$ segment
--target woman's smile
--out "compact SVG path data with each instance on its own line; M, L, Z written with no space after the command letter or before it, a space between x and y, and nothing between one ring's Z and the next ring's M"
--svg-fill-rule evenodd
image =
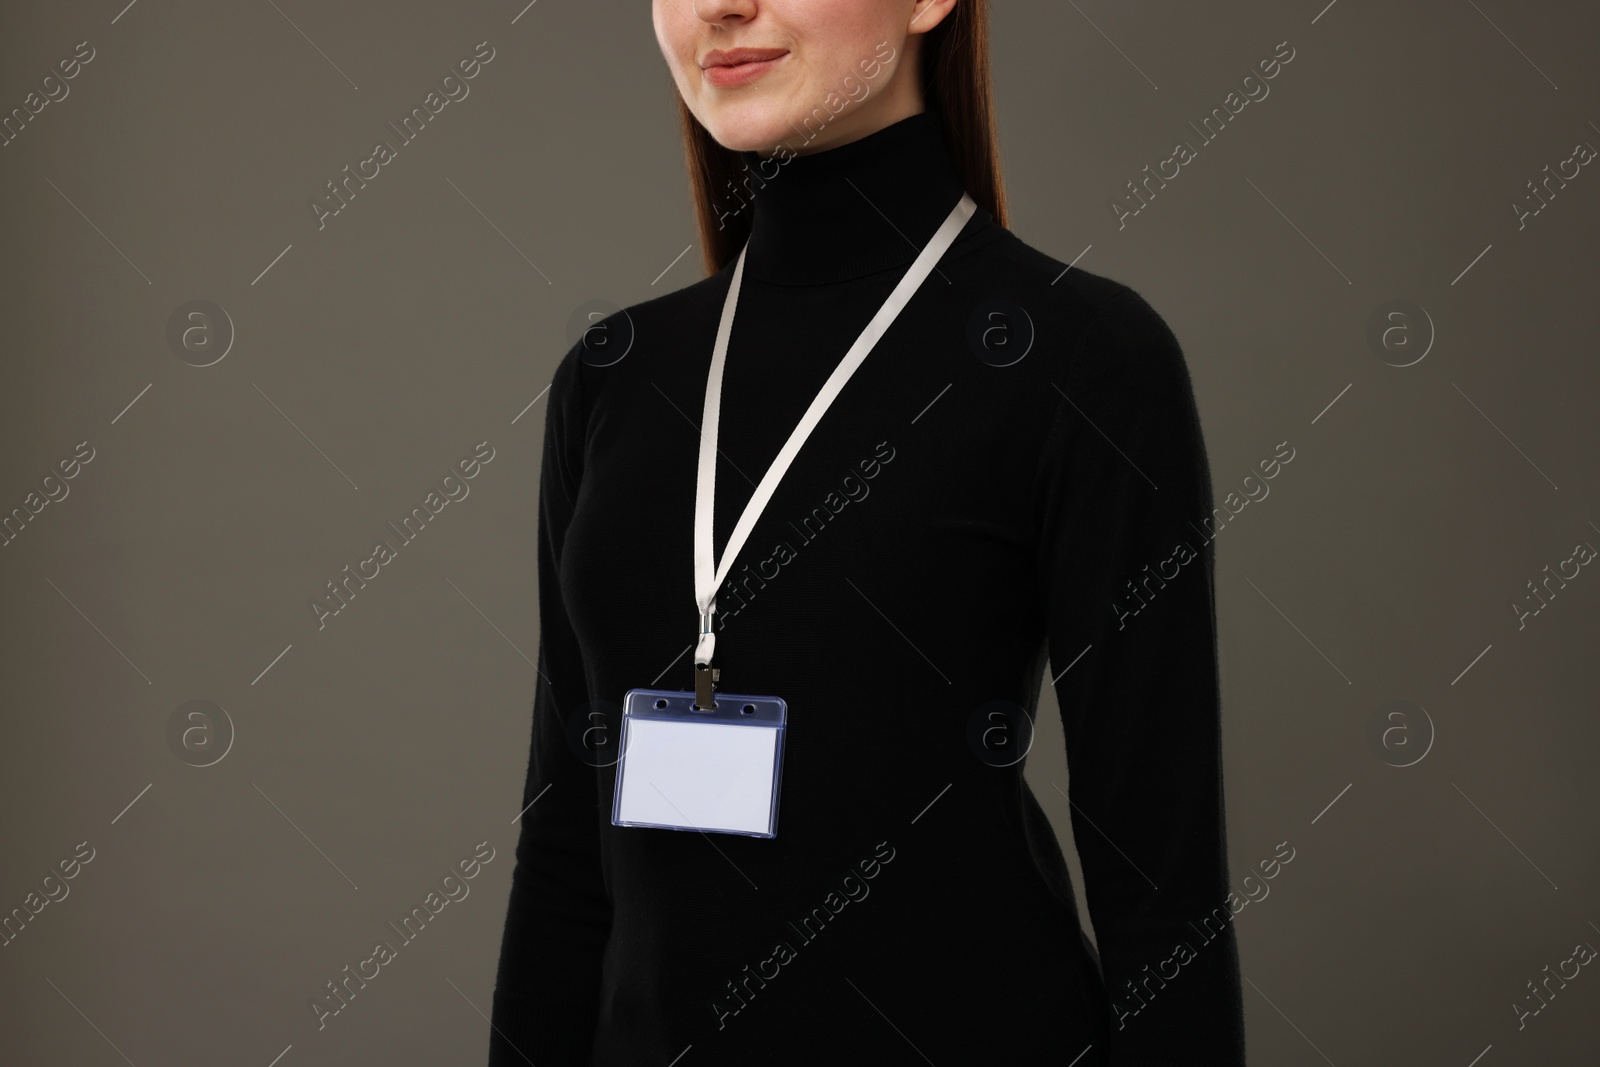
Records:
M707 54L701 62L705 80L717 88L730 88L745 85L759 78L782 62L790 53L783 49L767 49L737 48L727 51L713 50Z

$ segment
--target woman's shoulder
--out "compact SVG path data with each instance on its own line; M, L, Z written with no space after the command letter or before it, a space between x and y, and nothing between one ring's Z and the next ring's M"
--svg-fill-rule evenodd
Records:
M989 244L973 267L995 280L985 287L1026 310L1034 349L1013 366L1019 371L1036 359L1031 374L1019 375L1013 385L1021 396L1031 389L1049 404L1043 443L1046 464L1068 463L1079 448L1088 447L1103 459L1116 476L1163 483L1189 478L1204 447L1192 376L1186 356L1174 332L1143 293L1125 281L1056 259L1007 233Z
M991 223L994 236L975 250L973 267L989 279L988 287L1002 293L1010 291L1012 300L1031 301L1063 319L1085 326L1097 320L1113 319L1136 329L1159 317L1152 306L1134 286L1120 278L1096 272L1080 263L1093 246L1089 245L1070 261L1062 261L1029 243L1005 227Z
M621 307L594 299L571 314L567 329L567 347L551 378L552 399L563 398L582 406L598 397L614 368L619 368L631 357L642 351L657 354L695 345L710 347L727 284L726 274L730 267L674 290Z
M1057 258L1028 243L1008 229L991 223L997 234L973 251L966 269L986 297L985 307L996 306L1031 332L1031 341L1052 373L1083 383L1138 382L1158 375L1187 382L1187 371L1180 344L1166 321L1141 291L1122 279L1086 268L1081 262L1088 248L1068 262Z

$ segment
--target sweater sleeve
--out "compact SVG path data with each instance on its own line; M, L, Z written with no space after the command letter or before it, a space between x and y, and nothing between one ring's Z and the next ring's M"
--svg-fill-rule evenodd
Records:
M1055 383L1059 397L1035 485L1042 527L1038 576L1047 618L1049 653L1066 738L1072 825L1107 993L1110 1067L1239 1067L1245 1063L1241 978L1229 905L1212 546L1206 537L1213 506L1210 473L1187 364L1171 329L1137 292L1125 287L1098 307Z
M567 616L558 579L561 554L581 475L583 444L579 367L570 352L553 376L549 392L540 470L537 548L539 644L529 759L522 799L523 810L492 1007L489 1067L587 1065L596 1023L602 957L611 925L611 904L603 883L598 844L596 771L568 746L565 721L589 699L579 646Z

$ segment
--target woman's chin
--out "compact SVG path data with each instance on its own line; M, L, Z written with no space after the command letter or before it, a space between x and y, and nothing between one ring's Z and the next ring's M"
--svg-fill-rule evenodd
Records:
M785 111L769 105L743 106L720 106L703 123L716 141L726 148L736 151L755 151L766 153L784 141L792 141L799 136Z

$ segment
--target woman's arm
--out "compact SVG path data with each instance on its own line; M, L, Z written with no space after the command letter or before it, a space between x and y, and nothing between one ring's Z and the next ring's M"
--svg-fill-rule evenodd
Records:
M489 1067L533 1064L544 1067L587 1064L595 1026L602 956L611 922L611 905L602 882L598 848L596 772L567 745L565 721L588 700L580 650L563 605L558 577L560 558L582 471L583 425L578 363L570 351L553 376L548 400L540 478L537 547L539 650L530 755L522 802L524 807L493 1001Z
M1212 547L1205 537L1213 503L1209 469L1187 365L1172 331L1137 292L1124 288L1097 309L1055 384L1061 394L1035 486L1042 534L1038 576L1047 611L1050 660L1065 729L1073 832L1111 1008L1110 1064L1114 1067L1244 1065L1244 1027L1237 951L1229 906Z

